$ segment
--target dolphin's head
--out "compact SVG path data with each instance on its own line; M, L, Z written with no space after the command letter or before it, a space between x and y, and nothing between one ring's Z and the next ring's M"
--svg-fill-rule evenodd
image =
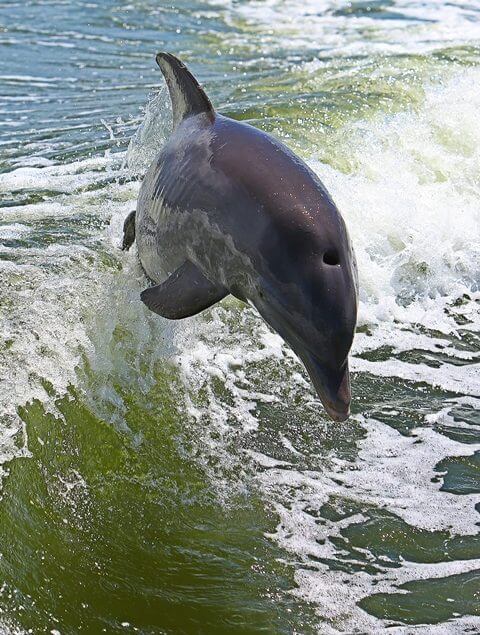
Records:
M269 236L263 250L265 258L262 266L256 267L259 274L254 278L249 298L263 317L287 342L305 365L317 393L330 417L336 421L343 421L349 417L351 397L348 358L355 330L357 314L357 285L355 260L343 221L339 215L337 219L340 232L328 232L320 237L294 229Z
M211 145L213 172L215 183L222 182L222 194L229 191L228 210L217 215L216 220L228 237L225 246L226 259L219 258L219 280L236 296L253 304L262 316L288 343L304 364L319 396L330 416L339 421L347 419L351 402L348 356L355 330L357 310L357 286L355 260L344 222L335 204L316 174L296 155L279 141L250 126L216 115Z

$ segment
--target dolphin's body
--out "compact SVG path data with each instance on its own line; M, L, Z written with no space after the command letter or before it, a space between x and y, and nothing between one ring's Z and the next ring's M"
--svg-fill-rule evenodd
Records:
M173 55L161 53L156 59L165 77L172 101L174 127L172 135L146 174L140 192L136 214L127 220L124 246L129 246L136 235L140 261L148 277L157 284L141 293L142 300L150 309L167 318L176 319L192 316L231 294L254 305L262 316L288 343L303 362L329 415L339 421L348 418L351 399L348 360L356 323L357 305L357 282L355 260L344 222L332 199L314 172L298 157L280 142L258 129L217 114L206 95L186 67Z

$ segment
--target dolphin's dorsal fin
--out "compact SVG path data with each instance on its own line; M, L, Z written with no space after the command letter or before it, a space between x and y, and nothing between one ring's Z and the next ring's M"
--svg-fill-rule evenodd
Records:
M173 55L169 53L157 53L156 60L165 78L169 91L172 103L173 115L173 125L174 129L184 118L205 112L213 122L215 116L215 112L211 103L208 97L195 78L181 61Z

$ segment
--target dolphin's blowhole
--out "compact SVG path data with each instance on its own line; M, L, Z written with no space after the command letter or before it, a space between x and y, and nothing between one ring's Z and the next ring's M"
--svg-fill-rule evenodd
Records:
M323 255L323 262L328 265L333 266L339 265L340 263L339 256L336 250L330 249L332 250L327 250Z

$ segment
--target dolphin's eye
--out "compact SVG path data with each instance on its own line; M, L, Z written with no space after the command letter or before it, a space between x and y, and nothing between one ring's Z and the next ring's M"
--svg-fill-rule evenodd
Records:
M331 249L332 250L327 250L323 255L323 262L328 265L334 266L340 264L338 253L335 250Z

